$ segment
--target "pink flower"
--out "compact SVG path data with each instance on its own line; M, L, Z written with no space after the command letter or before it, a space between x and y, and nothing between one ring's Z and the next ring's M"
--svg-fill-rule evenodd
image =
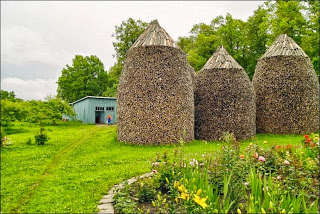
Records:
M281 176L277 176L277 180L281 180Z
M290 163L290 162L286 160L285 159L284 164L289 165Z
M158 166L159 164L159 162L156 162L152 163L152 166Z
M265 158L263 156L259 156L258 161L265 162Z
M152 173L157 173L157 170L154 170L153 168Z

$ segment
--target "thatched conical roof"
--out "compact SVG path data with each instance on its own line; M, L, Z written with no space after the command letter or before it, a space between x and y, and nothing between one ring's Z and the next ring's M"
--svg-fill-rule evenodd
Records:
M119 81L118 90L117 108L118 118L118 141L139 144L154 144L177 143L182 137L187 141L192 141L194 138L194 100L192 75L194 71L188 63L186 59L186 55L159 24L157 21L153 21L147 29L127 52L125 64Z
M242 69L241 65L239 65L227 51L223 46L220 46L218 50L212 55L202 69L202 70L206 69L223 68L235 68Z
M253 79L253 83L257 99L257 131L263 133L294 134L310 133L319 130L319 86L318 79L309 58L301 48L287 35L279 35L273 44L261 58L257 64L255 73Z
M234 133L237 139L246 139L255 135L255 97L253 87L248 76L244 70L232 57L225 49L221 46L208 61L205 66L201 69L197 75L195 83L195 134L197 139L210 140L218 140L222 136L223 132L227 132Z
M165 46L177 48L181 49L180 48L177 44L164 29L160 26L158 21L157 20L153 20L150 24L148 28L141 34L131 48L139 47L144 46Z
M265 58L279 56L299 56L308 57L307 55L298 44L296 44L294 40L286 34L282 34L278 36L274 42L266 52L260 59Z

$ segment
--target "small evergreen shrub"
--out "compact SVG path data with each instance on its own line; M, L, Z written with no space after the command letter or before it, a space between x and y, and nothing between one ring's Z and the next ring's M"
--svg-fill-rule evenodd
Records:
M44 145L45 142L48 141L48 137L46 133L45 134L45 130L42 126L40 129L40 132L38 133L34 136L35 138L35 142L39 145Z

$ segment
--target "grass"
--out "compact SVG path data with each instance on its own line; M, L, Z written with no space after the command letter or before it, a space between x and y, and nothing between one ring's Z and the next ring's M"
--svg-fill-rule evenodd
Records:
M175 145L155 146L140 146L124 144L117 141L117 135L116 126L104 126L88 125L71 122L48 127L50 140L41 146L35 145L33 136L40 129L36 125L24 123L17 123L12 127L5 129L7 136L15 143L1 148L1 213L19 213L92 213L97 212L97 205L103 194L106 194L113 185L131 177L150 171L150 163L157 153L174 150ZM302 139L302 135L278 135L258 134L255 139L244 141L240 144L242 149L252 142L267 147L273 144L281 145L290 144L299 144ZM187 154L211 152L220 149L222 144L217 142L206 142L197 140L185 145L184 149ZM33 145L26 145L27 138L32 138ZM263 141L269 142L265 145Z

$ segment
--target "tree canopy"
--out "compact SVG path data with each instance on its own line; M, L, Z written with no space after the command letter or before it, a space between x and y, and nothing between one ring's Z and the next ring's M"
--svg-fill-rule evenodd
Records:
M200 70L218 46L223 45L232 56L235 59L244 67L250 78L253 76L257 61L272 43L278 35L286 33L296 41L310 57L317 73L319 76L319 1L279 1L271 2L269 1L260 5L248 19L247 21L233 18L231 14L227 14L225 17L219 16L213 19L210 24L201 23L194 25L190 32L190 36L184 37L179 37L178 42L179 46L188 54L188 60L190 65L194 67L196 71Z
M62 74L58 80L58 97L60 97L68 102L73 102L77 100L86 96L100 96L106 91L108 78L106 71L104 70L104 66L100 59L96 56L86 56L76 55L73 61L72 67L68 65L62 70Z
M118 83L124 63L126 53L138 38L144 31L149 24L140 20L135 20L130 18L127 20L122 22L120 26L115 26L115 33L111 35L116 38L117 41L113 43L116 53L113 57L116 57L117 62L109 69L108 74L108 83L107 90L103 93L103 97L104 96L116 97Z

